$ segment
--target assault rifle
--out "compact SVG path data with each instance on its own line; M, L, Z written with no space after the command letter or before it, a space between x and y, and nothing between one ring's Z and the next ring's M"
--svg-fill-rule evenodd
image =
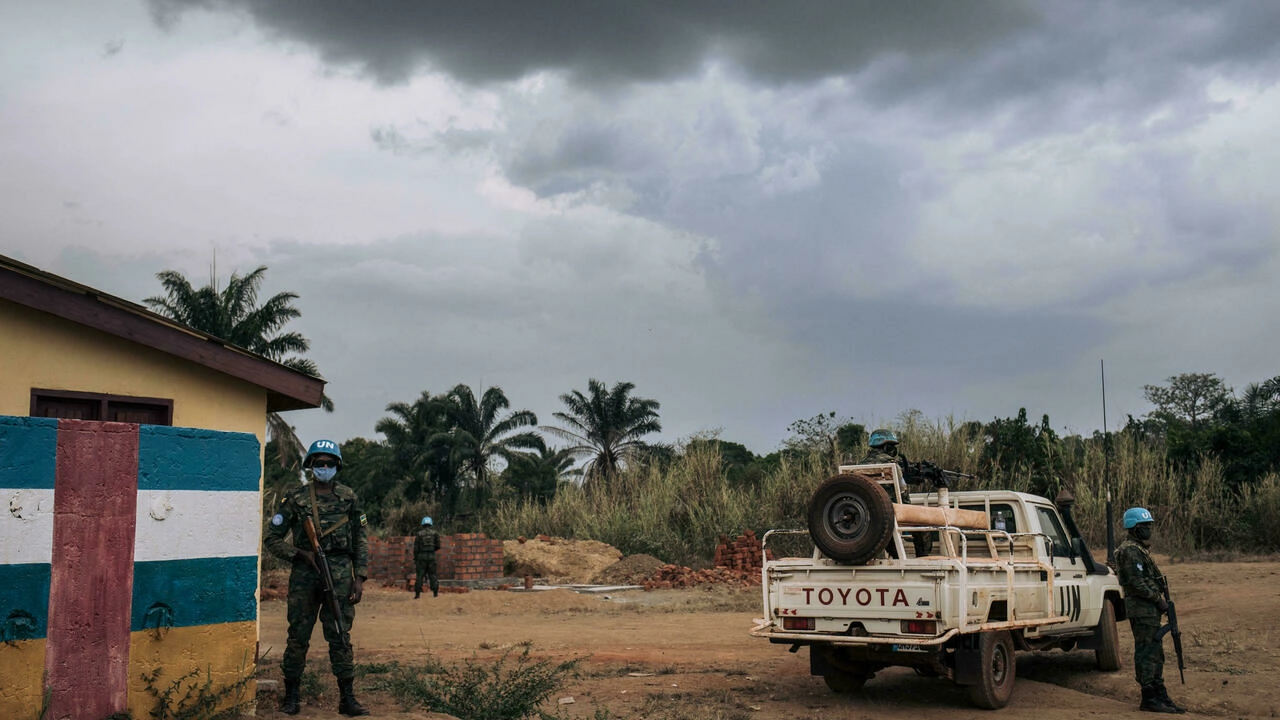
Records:
M333 628L336 632L343 647L350 649L350 639L343 626L341 606L336 594L336 588L326 555L321 546L311 517L305 517L303 523L306 534L310 542L315 558L315 565L321 576L326 605L333 618Z
M934 488L949 488L951 478L973 478L973 475L944 469L929 461L921 461L916 463L908 463L904 479L908 482L914 484L927 480L932 481Z
M1171 599L1166 578L1161 578L1160 584L1162 593L1167 605L1165 612L1168 618L1168 623L1162 626L1157 633L1156 639L1162 642L1164 635L1171 634L1177 659L1181 682L1185 685L1185 666L1183 650L1174 601Z

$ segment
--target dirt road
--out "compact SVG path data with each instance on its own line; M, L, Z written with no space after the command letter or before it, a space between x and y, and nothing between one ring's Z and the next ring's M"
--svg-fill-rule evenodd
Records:
M534 656L561 659L583 656L580 678L568 681L546 709L565 718L645 718L672 720L787 720L845 718L911 719L1014 718L1152 717L1137 711L1138 692L1130 669L1132 642L1126 623L1121 624L1122 672L1097 673L1091 651L1019 653L1014 697L1007 708L994 714L971 707L963 691L944 681L919 677L907 669L881 671L858 696L837 696L829 692L821 679L808 675L807 649L794 654L746 634L760 608L758 589L702 589L586 595L560 590L536 592L480 591L414 600L410 592L372 587L359 609L354 634L357 663L396 659L413 664L431 655L443 661L496 659L506 650L529 641ZM1175 563L1162 559L1177 601L1187 659L1186 686L1180 684L1169 641L1166 680L1173 698L1192 710L1186 717L1280 718L1280 561L1213 563ZM284 644L284 602L274 599L261 604L261 625L264 677L278 677L277 662ZM405 712L389 698L362 692L361 698L380 718L443 718L426 712ZM328 691L296 717L335 717L332 681L327 677ZM312 646L312 667L327 672L325 646L317 630ZM275 719L274 696L263 692L259 715Z

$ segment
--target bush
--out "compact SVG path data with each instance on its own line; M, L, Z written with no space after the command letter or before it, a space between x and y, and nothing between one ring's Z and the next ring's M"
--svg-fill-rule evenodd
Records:
M464 718L483 718L487 720L518 720L536 715L547 716L538 709L561 685L565 677L575 673L582 657L559 662L531 659L529 645L525 644L513 661L511 649L490 665L472 659L458 666L446 666L433 659L423 666L409 666L394 662L363 668L369 688L389 692L407 709L420 708Z

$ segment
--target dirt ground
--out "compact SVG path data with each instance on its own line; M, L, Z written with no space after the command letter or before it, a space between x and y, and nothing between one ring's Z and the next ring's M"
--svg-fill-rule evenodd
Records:
M564 590L531 591L484 590L415 600L410 592L371 586L359 608L353 634L358 664L392 659L418 663L430 654L443 662L496 659L505 651L528 641L533 656L558 659L583 657L579 678L568 680L543 710L565 719L644 718L671 720L788 720L850 718L957 720L993 716L970 706L964 691L942 680L919 677L907 669L883 670L856 696L830 694L821 678L809 676L807 649L795 654L747 634L760 608L759 589L718 587L645 592L628 591L590 595ZM1191 709L1186 717L1280 718L1280 558L1262 560L1215 563L1177 563L1161 558L1174 590L1187 658L1186 685L1180 684L1170 641L1166 639L1166 682L1175 700ZM1138 695L1131 668L1132 639L1126 623L1121 623L1122 671L1113 674L1095 671L1092 651L1019 653L1013 700L1000 714L1012 718L1152 717L1137 711ZM275 679L285 639L285 603L270 599L261 603L262 676ZM326 694L308 703L298 717L334 717L336 700L319 629L312 643L312 667L325 672ZM403 720L447 717L424 712L406 712L388 697L361 691L358 696L379 717ZM259 717L278 718L275 693L265 688L259 692Z

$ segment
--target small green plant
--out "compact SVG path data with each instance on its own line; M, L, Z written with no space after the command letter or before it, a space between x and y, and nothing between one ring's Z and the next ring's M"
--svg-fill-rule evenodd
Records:
M195 669L161 686L160 679L163 674L163 668L157 667L150 673L143 673L141 677L146 685L146 692L155 699L155 707L149 715L156 720L234 720L250 709L252 698L246 698L247 684L253 677L251 673L241 672L237 681L221 687L214 686L211 668L206 670L204 683L200 683L201 670Z
M308 670L303 673L301 678L300 693L303 698L312 701L318 701L321 697L325 689L325 684L322 682L320 673Z
M406 709L423 708L464 718L484 718L488 720L519 720L530 717L551 718L538 707L557 690L568 676L575 676L581 657L558 662L531 659L527 643L513 659L514 649L510 649L490 665L471 659L456 666L446 666L431 658L421 666L404 666L394 663L380 665L386 672L365 671L370 689L389 692Z

